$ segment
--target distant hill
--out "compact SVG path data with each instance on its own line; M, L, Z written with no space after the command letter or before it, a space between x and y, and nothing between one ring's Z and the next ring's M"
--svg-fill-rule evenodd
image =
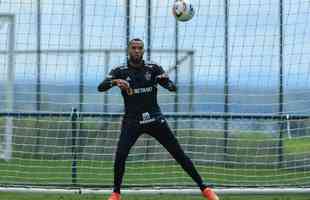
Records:
M229 93L229 111L235 113L277 113L279 108L279 104L277 88L255 88L242 86L244 87L231 87ZM179 85L178 96L179 94L179 112L224 112L224 90L222 85L201 85L193 87L191 92L191 87L184 85ZM72 107L78 107L79 103L79 89L78 85L41 85L41 109L45 111L71 111ZM122 112L123 108L122 101L118 88L111 89L108 93L100 93L96 91L97 85L84 86L84 102L83 107L85 112L102 112L104 107L104 98L105 94L108 96L107 107L109 112ZM284 96L284 111L289 113L306 114L310 114L310 91L301 89L286 89ZM36 107L36 86L24 82L24 84L15 84L15 110L34 111ZM173 93L170 93L163 89L159 90L159 101L164 112L174 112L174 98ZM0 92L0 110L5 110L5 92ZM4 84L0 84L0 91L5 91ZM192 105L192 110L189 110Z

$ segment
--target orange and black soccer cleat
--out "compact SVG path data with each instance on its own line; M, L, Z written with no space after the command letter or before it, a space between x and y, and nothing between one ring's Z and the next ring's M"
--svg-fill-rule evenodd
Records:
M211 188L207 187L202 191L202 195L209 200L219 200L219 197L217 195Z
M116 192L112 192L112 193L108 199L109 200L121 200L121 195L120 194Z

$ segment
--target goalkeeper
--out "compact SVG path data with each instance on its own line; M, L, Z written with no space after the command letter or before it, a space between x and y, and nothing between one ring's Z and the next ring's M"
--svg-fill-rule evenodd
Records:
M218 196L211 188L204 184L202 179L188 156L186 155L169 127L167 122L162 114L157 101L157 83L173 93L177 90L176 85L172 82L164 71L159 65L149 62L143 60L144 48L144 44L141 39L135 38L130 41L128 45L128 51L129 57L128 64L121 65L113 69L105 79L98 85L98 91L103 92L114 86L118 86L121 90L125 106L125 113L123 117L120 136L117 147L114 165L114 184L113 191L108 200L121 200L121 185L125 170L125 163L130 150L141 134L146 133L152 136L164 147L189 175L196 183L202 192L202 195L209 200L219 200Z

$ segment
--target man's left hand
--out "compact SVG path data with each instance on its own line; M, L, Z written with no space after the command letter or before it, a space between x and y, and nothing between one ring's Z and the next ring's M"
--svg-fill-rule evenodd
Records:
M157 76L156 77L156 81L161 84L164 84L168 82L169 78L168 74L164 73L162 74L161 74Z

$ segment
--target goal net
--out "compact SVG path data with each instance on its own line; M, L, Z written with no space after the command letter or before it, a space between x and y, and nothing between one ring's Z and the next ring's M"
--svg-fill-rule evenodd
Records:
M158 100L171 128L188 156L192 159L206 183L225 188L237 187L306 188L310 186L310 45L310 2L306 0L295 1L283 0L276 1L272 0L207 1L191 0L197 14L188 22L176 22L171 11L174 0L134 0L112 0L108 1L90 0L0 0L0 185L7 187L26 186L30 188L40 187L83 188L111 188L113 181L113 163L123 110L123 101L118 88L112 88L108 93L97 93L97 86L114 66L126 60L126 45L129 39L139 37L145 41L145 59L157 62L167 71L178 87L177 93L171 93L162 88L159 89ZM178 189L195 188L195 184L159 143L147 135L143 135L133 147L127 160L123 188L174 188Z

